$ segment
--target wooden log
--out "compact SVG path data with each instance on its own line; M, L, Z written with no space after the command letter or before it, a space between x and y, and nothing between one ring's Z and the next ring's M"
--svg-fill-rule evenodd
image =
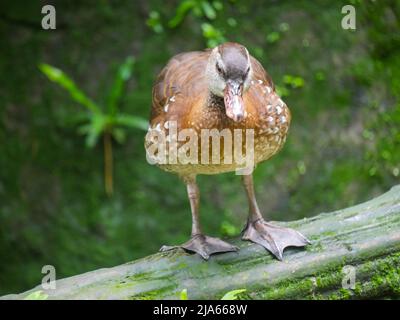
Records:
M237 289L247 289L238 297L242 299L349 299L372 298L400 298L400 184L381 196L359 205L330 213L322 213L317 216L292 222L277 224L294 228L305 234L313 243L305 249L291 248L285 250L283 262L276 260L260 246L236 239L230 240L241 248L238 253L228 253L212 256L209 261L204 261L197 255L189 254L179 249L171 252L158 253L129 263L111 268L98 270L56 281L56 290L44 290L39 286L21 294L3 296L1 299L25 299L28 295L40 290L51 299L179 299L180 291L187 289L188 299L220 299L226 292ZM343 270L354 271L355 287L348 289L352 273L348 274Z

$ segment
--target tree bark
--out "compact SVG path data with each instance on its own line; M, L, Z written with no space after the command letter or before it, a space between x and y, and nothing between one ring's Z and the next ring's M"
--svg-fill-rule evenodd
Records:
M359 205L330 213L322 213L315 217L287 223L277 224L291 227L301 232L311 240L312 244L305 248L290 248L285 250L283 262L276 260L260 246L235 239L231 241L240 247L240 252L212 256L209 261L204 261L197 255L189 254L180 250L155 254L133 262L111 268L98 270L56 281L56 290L44 290L39 286L21 294L5 296L1 299L23 299L28 295L39 290L48 295L48 299L179 299L180 291L187 289L189 299L219 299L228 291L238 289L247 289L238 297L244 299L349 299L372 298L400 298L400 184L381 196ZM354 274L355 286L349 289Z

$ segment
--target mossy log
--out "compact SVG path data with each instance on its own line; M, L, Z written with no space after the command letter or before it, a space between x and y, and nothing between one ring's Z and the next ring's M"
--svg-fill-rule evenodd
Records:
M179 293L186 288L189 299L219 299L228 291L238 289L247 289L238 297L245 299L345 299L376 298L400 298L400 184L381 196L357 206L292 222L279 224L297 229L311 240L313 244L305 248L290 248L285 250L283 262L276 260L260 246L235 239L231 241L240 247L239 253L229 253L212 256L209 261L204 261L197 255L189 254L180 250L155 254L133 262L111 268L98 270L56 281L56 290L44 290L40 286L21 294L4 296L3 299L22 299L33 292L41 290L48 295L48 299L179 299ZM346 289L341 286L344 278L343 267L348 265L355 267L355 287Z

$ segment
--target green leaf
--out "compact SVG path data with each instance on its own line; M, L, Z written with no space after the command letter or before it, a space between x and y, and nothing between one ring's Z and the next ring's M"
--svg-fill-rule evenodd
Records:
M161 33L164 31L163 24L162 26L160 15L158 11L151 11L149 15L149 17L146 21L146 24L150 27L152 28L155 33Z
M223 235L228 236L233 236L239 233L240 232L240 228L238 231L238 228L228 221L223 221L221 225L221 231Z
M217 29L212 25L208 23L203 23L201 26L203 33L204 38L206 38L208 47L214 47L226 41L225 40L225 39L221 31L222 30Z
M290 94L290 93L289 89L283 86L277 85L276 83L275 87L276 91L279 96L283 98L289 96Z
M218 10L222 10L223 8L223 4L219 1L213 1L212 3L215 9Z
M222 300L237 300L238 298L237 296L241 293L246 292L246 289L236 289L238 290L233 290L226 293L221 299Z
M85 142L87 147L89 148L93 148L96 145L99 138L100 134L94 130L89 130L88 134L87 134Z
M33 292L24 298L24 300L46 300L48 297L49 296L42 291L41 290Z
M190 10L196 6L196 1L192 0L185 0L179 5L177 9L174 17L168 22L168 26L171 28L175 28L176 27L182 22L189 10Z
M206 1L202 1L201 4L203 11L205 15L208 19L212 20L216 18L216 13L213 7Z
M73 80L68 77L63 71L47 64L40 64L39 67L40 71L48 77L52 81L56 83L68 91L73 99L90 110L95 113L100 113L100 108L77 87Z
M147 130L148 128L148 122L144 119L143 118L125 114L118 114L112 122L116 125L120 125L138 129Z
M109 94L108 105L109 115L115 115L117 111L119 101L122 95L123 90L125 82L129 80L132 74L133 67L134 63L134 57L129 56L119 67Z
M270 33L269 33L266 38L267 42L269 43L273 43L277 42L280 38L280 36L279 32L274 31Z
M105 130L110 124L110 122L109 118L101 114L95 115L90 118L90 122L86 124L79 127L78 130L79 133L86 135L86 146L90 148L94 147L98 141L99 137L103 134Z
M207 23L203 23L201 26L203 33L204 37L209 38L213 38L218 36L218 32L211 24Z
M180 293L180 300L188 300L187 289L183 289Z
M117 142L121 144L125 142L126 138L126 133L124 129L120 128L114 128L111 133L113 137Z
M283 82L288 85L289 85L293 88L300 88L304 86L304 79L298 76L286 75L283 78Z

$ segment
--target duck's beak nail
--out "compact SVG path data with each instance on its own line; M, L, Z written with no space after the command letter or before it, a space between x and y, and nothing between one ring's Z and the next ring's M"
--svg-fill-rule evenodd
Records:
M237 90L237 87L236 89L230 85L227 85L224 92L224 98L226 113L227 116L236 122L240 122L244 119L245 115L244 103L241 94L242 94L241 90Z

